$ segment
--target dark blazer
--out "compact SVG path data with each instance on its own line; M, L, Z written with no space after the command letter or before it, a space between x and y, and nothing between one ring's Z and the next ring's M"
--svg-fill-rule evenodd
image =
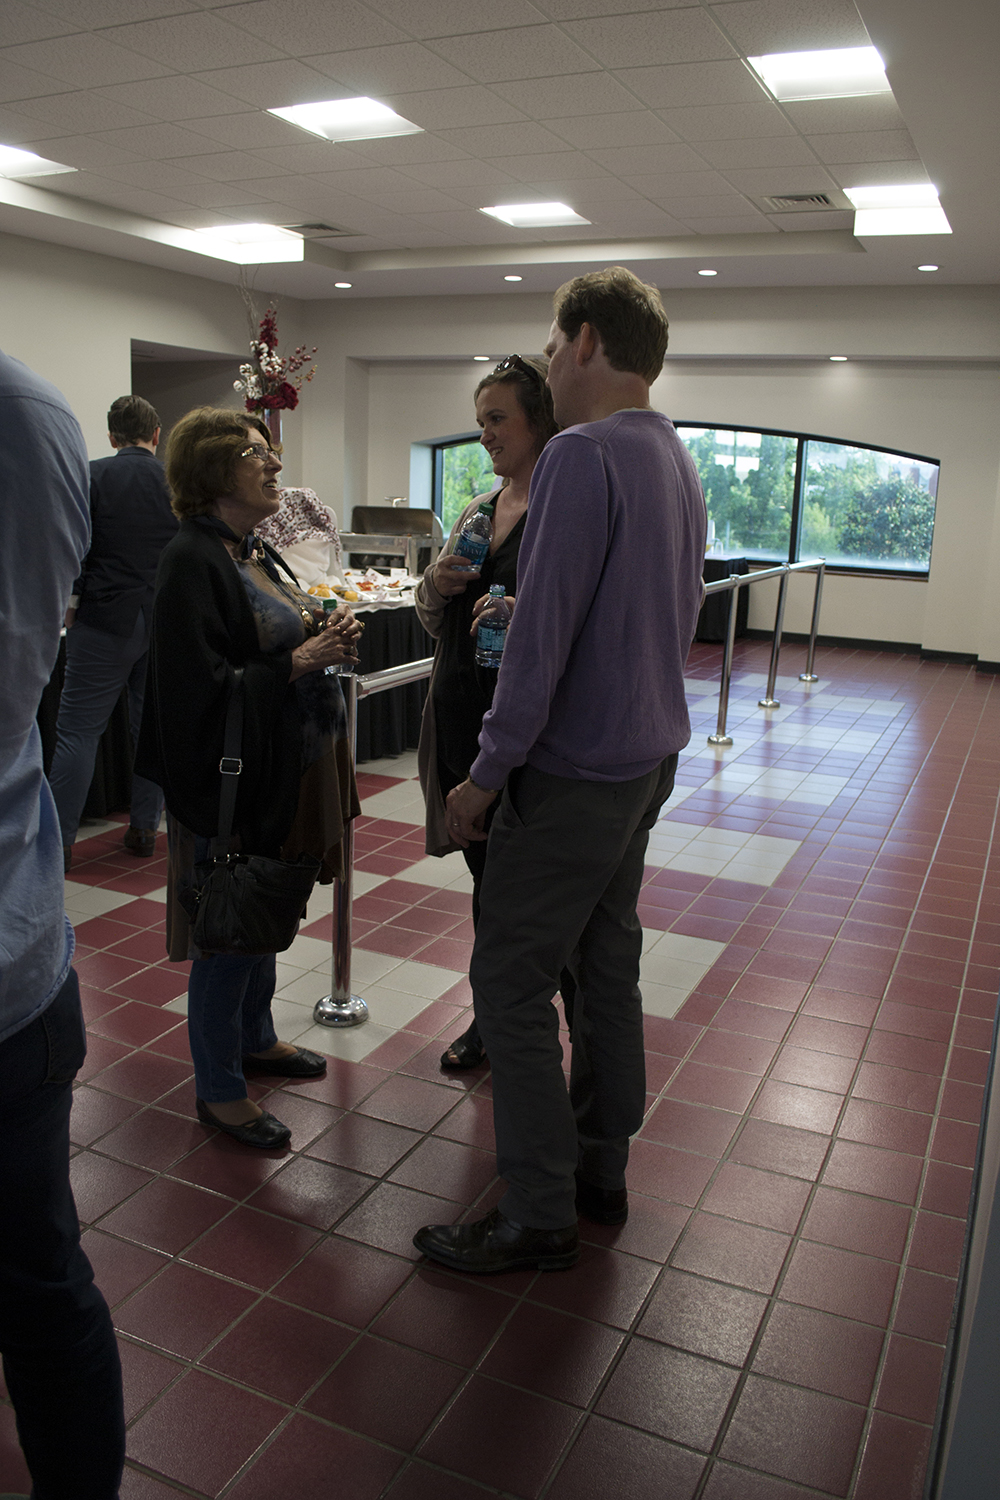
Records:
M178 523L171 509L169 492L161 463L148 449L128 446L109 458L92 461L90 467L91 544L74 591L80 595L77 621L116 636L131 637L140 612L150 621L157 564L164 546L176 534Z
M158 574L144 706L135 769L163 788L167 809L178 821L197 834L212 836L217 832L225 717L234 682L233 668L244 667L245 710L235 826L248 853L274 856L289 832L297 809L301 771L301 726L290 651L261 652L256 624L242 579L219 534L196 517L184 521L163 554Z

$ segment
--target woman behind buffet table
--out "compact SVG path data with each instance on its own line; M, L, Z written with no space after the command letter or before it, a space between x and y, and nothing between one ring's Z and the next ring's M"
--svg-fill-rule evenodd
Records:
M546 380L548 360L511 355L478 384L474 396L482 443L501 482L490 494L476 497L458 518L443 554L426 570L415 596L417 613L426 630L438 641L418 749L420 777L426 803L426 853L441 856L457 849L447 830L445 811L446 793L465 779L479 751L478 742L483 716L491 707L498 673L476 665L474 624L491 584L503 583L508 602L513 608L518 551L523 533L531 476L544 445L557 430ZM463 522L484 500L495 501L492 548L480 571L467 571L467 562L453 554L453 544ZM451 1070L477 1067L486 1056L475 1021L442 1054L441 1066ZM473 879L472 916L478 924L480 887L488 847L484 840L461 850ZM499 799L488 808L485 826L487 831ZM563 997L568 1001L569 977L564 977Z
M285 1145L291 1131L248 1098L244 1071L293 1078L315 1077L325 1070L325 1058L276 1039L270 1008L275 986L275 955L209 954L190 948L190 925L177 897L178 883L190 883L195 862L208 858L208 841L217 833L224 725L236 669L243 668L244 719L233 845L246 853L292 860L305 853L323 862L319 878L325 884L342 872L342 840L346 822L360 811L346 737L346 713L340 685L324 668L355 659L360 626L345 605L326 619L300 590L274 551L255 537L255 526L278 509L280 459L260 428L238 412L205 407L191 411L172 429L165 467L181 528L162 554L154 606L146 702L136 763L164 789L168 818L168 952L173 961L191 957L188 1022L199 1119L246 1144L266 1148Z

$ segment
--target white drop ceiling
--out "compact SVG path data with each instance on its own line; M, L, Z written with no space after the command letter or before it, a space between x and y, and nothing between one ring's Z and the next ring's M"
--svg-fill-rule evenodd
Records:
M195 229L227 223L326 224L338 232L308 238L304 263L260 267L257 287L301 297L538 292L582 270L621 260L661 286L902 285L928 281L917 264L939 262L942 282L1000 283L1000 117L1000 3L989 0L860 0L798 0L504 0L253 0L235 5L178 0L1 0L0 140L79 169L59 177L0 181L0 230L234 282L237 267L166 244L164 227ZM873 45L883 54L892 95L777 104L745 62L748 55ZM936 185L954 234L857 240L845 187L930 182ZM422 134L344 144L325 142L265 112L267 108L360 94L372 95L424 129ZM517 231L477 212L482 205L548 199L563 201L592 223L571 228ZM831 208L774 212L770 197L825 193ZM706 265L720 273L711 282L696 275Z

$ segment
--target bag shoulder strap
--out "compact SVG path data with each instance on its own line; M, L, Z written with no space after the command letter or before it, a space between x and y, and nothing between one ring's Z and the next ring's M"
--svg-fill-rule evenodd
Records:
M221 776L218 832L210 847L213 860L225 859L228 855L236 804L238 780L243 768L241 755L244 709L243 677L244 669L234 669L234 686L228 703L224 735L223 755L219 765Z

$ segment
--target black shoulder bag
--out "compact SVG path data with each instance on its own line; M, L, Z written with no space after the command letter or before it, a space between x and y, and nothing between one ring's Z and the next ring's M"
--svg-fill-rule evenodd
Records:
M243 769L241 756L244 706L243 669L235 670L236 680L226 716L223 757L220 762L221 782L218 832L211 844L211 859L196 866L194 884L178 894L192 922L193 943L205 953L269 954L284 951L292 944L321 865L319 860L307 855L294 862L229 852L239 776Z

